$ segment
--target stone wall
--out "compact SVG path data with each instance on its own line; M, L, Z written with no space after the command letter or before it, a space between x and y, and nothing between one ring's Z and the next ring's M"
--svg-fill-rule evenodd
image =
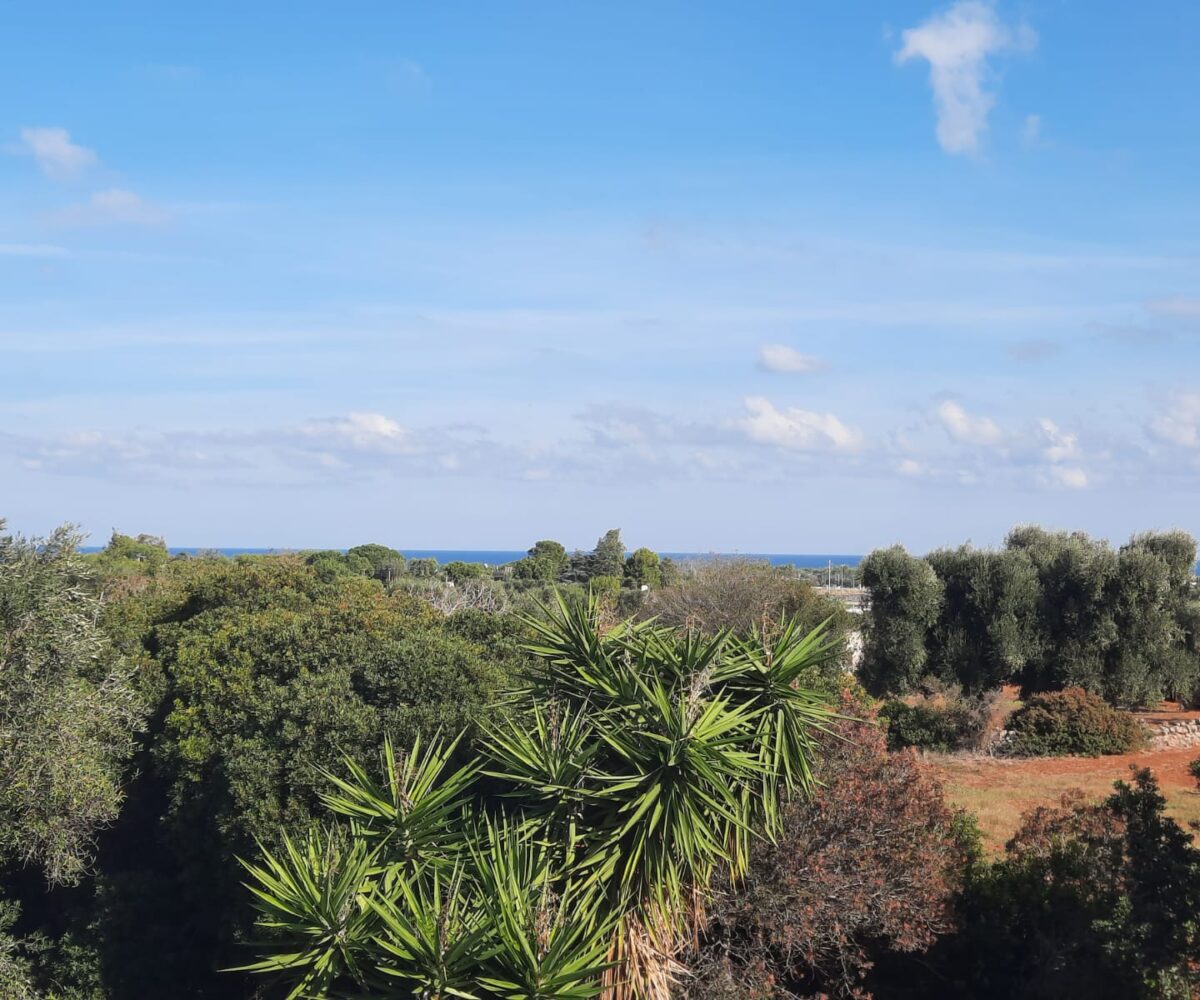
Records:
M1200 718L1188 718L1175 720L1168 718L1144 720L1140 720L1149 733L1147 749L1154 750L1180 749L1196 747L1200 747ZM1009 730L1001 730L991 733L982 751L991 755L1004 755L1012 735Z
M1200 746L1200 719L1192 719L1175 720L1165 719L1148 720L1144 722L1151 734L1149 743L1150 749L1176 749Z

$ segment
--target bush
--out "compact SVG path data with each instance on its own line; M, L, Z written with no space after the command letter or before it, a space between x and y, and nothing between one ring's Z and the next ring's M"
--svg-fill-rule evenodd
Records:
M881 729L867 720L841 719L823 742L816 769L817 792L786 805L782 832L775 843L756 848L747 876L715 900L709 931L689 964L696 977L688 983L687 1000L706 1000L774 996L867 997L873 968L889 955L925 951L953 926L953 903L976 847L961 818L947 806L940 783L912 752L888 753ZM842 704L846 716L863 715L860 705Z
M888 744L890 750L897 750L908 747L939 752L948 752L976 746L986 720L964 703L958 702L935 703L923 702L911 705L899 700L885 702L879 716L887 722Z
M1007 728L1011 731L1010 751L1020 756L1056 756L1067 755L1094 756L1124 753L1143 745L1146 733L1130 713L1109 706L1102 698L1076 687L1033 696L1028 703L1010 717Z
M784 620L797 620L801 629L810 630L827 619L833 619L831 633L839 635L860 624L838 601L826 597L786 568L751 559L719 557L688 562L674 569L675 581L650 594L644 608L644 616L673 627L692 628L708 634L729 628L741 633L777 624Z
M1066 796L1059 808L1040 807L1025 815L1023 825L1006 847L1005 856L970 879L960 905L960 933L927 963L939 973L923 988L919 982L911 995L996 1000L1016 997L1053 1000L1186 1000L1197 995L1200 977L1195 958L1200 951L1200 854L1189 836L1164 812L1166 803L1148 769L1136 772L1132 783L1117 782L1115 793L1101 804L1090 804L1079 792Z
M989 730L995 728L996 704L1002 697L1000 689L965 697L959 684L943 682L931 677L922 682L919 695L885 701L878 715L888 723L888 746L893 751L909 747L937 752L977 749L986 742Z
M1200 788L1200 758L1196 758L1189 763L1188 768L1188 772L1196 781L1199 790Z

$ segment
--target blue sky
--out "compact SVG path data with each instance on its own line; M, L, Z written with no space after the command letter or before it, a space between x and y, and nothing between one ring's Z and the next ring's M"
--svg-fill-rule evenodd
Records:
M1015 522L1034 521L1122 538L1137 529L1179 526L1200 534L1200 129L1199 5L1181 2L890 3L630 3L25 5L9 13L0 64L0 516L27 533L75 520L101 540L111 528L159 533L178 545L347 545L370 539L408 547L523 547L543 536L583 547L617 524L630 542L668 550L863 551L879 544L995 543Z

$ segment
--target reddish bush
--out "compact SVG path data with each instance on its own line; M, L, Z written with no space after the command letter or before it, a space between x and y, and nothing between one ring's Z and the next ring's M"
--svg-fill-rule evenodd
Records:
M1146 736L1139 723L1131 714L1112 707L1101 698L1078 687L1058 691L1035 695L1009 718L1008 727L1012 734L1010 748L1013 753L1026 756L1076 755L1093 756L1123 753L1141 746Z
M941 786L911 750L889 754L882 728L872 722L846 722L824 743L817 772L821 786L813 796L786 807L784 829L777 845L758 845L747 880L717 903L710 933L696 958L700 976L690 992L697 996L733 996L729 988L741 981L740 996L762 995L774 983L795 995L870 997L865 983L875 949L910 952L926 950L951 924L951 907L970 853L953 812L946 806Z

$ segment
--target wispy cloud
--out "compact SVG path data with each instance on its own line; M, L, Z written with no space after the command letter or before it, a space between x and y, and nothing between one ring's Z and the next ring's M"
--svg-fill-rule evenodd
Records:
M1044 417L1039 420L1039 427L1045 443L1043 453L1048 462L1057 463L1076 458L1079 456L1078 434L1061 429L1054 421Z
M1028 114L1025 119L1022 129L1022 141L1026 146L1031 147L1038 145L1041 139L1042 127L1042 119L1040 115L1036 114Z
M166 209L146 200L131 190L119 188L112 188L96 192L85 202L69 206L55 213L52 218L58 225L83 227L111 224L136 225L157 225L169 220L170 214Z
M1089 476L1085 470L1076 466L1060 466L1056 465L1051 467L1046 471L1052 481L1065 488L1077 490L1086 489L1090 483Z
M44 244L12 243L0 243L0 256L43 258L62 258L70 256L70 251L63 247L54 245Z
M991 417L970 415L959 403L947 399L937 406L936 416L952 439L960 443L993 447L1002 444L1006 435Z
M982 0L960 0L950 7L902 34L903 45L895 57L899 64L922 58L928 62L937 120L936 133L941 148L952 154L974 154L978 152L982 134L986 131L988 115L995 102L995 96L985 87L990 75L989 57L1003 52L1033 48L1037 37L1027 26L1011 29L1001 22L992 5Z
M1200 298L1180 296L1148 300L1145 304L1146 310L1153 314L1170 317L1191 319L1200 318Z
M1160 440L1185 448L1200 448L1200 393L1189 392L1176 395L1172 400L1168 409L1151 420L1150 427L1151 433Z
M762 347L759 354L759 366L768 372L793 374L810 373L825 368L824 362L815 356L804 354L789 346L778 344L770 344Z
M1046 339L1035 338L1019 341L1008 345L1007 350L1010 357L1015 361L1025 364L1032 364L1048 360L1062 352L1062 347L1059 343Z
M55 179L69 179L77 176L98 162L98 157L93 150L73 142L68 131L60 127L27 127L20 130L20 142L15 151L32 157L44 174Z
M382 413L358 412L336 417L316 418L294 424L260 429L79 431L51 436L0 435L0 450L16 454L26 468L58 473L106 478L139 477L185 483L207 481L292 484L319 481L330 478L362 478L381 473L403 476L485 468L494 475L497 462L514 461L510 452L470 428L407 428Z

